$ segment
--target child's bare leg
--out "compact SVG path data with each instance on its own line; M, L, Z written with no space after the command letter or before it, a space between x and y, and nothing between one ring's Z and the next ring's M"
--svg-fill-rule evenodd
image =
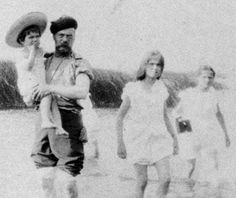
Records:
M57 104L53 99L52 101L52 105L51 103L52 109L52 113L53 117L52 115L55 125L56 123L56 134L59 135L68 135L68 131L67 133L62 127L61 117L60 112L58 108Z
M216 150L213 148L208 148L205 150L204 157L204 162L206 159L206 163L208 159L209 160L211 164L210 165L210 170L208 171L216 171L214 175L210 178L209 178L211 183L214 187L218 187L219 184L218 171L219 166L218 161L219 163L218 158L218 154L217 150Z
M135 164L134 167L136 175L136 179L135 194L134 198L143 198L144 196L145 189L147 185L147 165L143 165Z
M167 157L155 163L155 167L157 171L159 180L159 185L157 189L157 197L160 198L165 198L167 194L169 189L170 180L170 170L169 157Z
M40 103L40 110L42 121L42 128L54 128L56 127L52 122L50 118L51 118L51 105L52 97L49 95L43 98L42 99Z
M218 162L218 154L217 150L216 150L212 148L209 148L205 149L203 153L202 152L204 160L208 160L208 159L212 161L213 163L214 168L217 170L219 165Z

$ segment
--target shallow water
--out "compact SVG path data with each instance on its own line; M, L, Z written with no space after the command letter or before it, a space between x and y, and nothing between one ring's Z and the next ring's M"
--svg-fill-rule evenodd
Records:
M0 139L0 174L0 197L3 198L40 198L40 190L38 181L35 176L35 170L32 162L29 156L34 138L34 122L36 115L35 110L9 110L7 111L0 111L0 130L1 134ZM86 153L87 159L85 162L85 167L82 173L78 178L78 186L81 198L117 198L130 197L135 182L132 168L125 160L121 160L116 157L116 140L114 126L114 119L117 111L114 109L96 109L98 115L101 120L101 129L97 136L99 143L100 153L100 157L98 161L92 158L93 152L93 147L89 144L86 145ZM173 179L170 188L169 198L179 198L190 197L190 181L183 179L186 175L188 166L176 156L171 161L172 173ZM196 198L207 197L224 197L229 198L236 194L233 187L227 184L220 188L215 188L212 184L202 183L198 183L195 187ZM153 168L149 168L149 181L145 197L148 198L154 198L156 186L158 183L158 178ZM231 166L230 173L235 174ZM211 176L214 178L214 172ZM231 160L229 156L228 160Z

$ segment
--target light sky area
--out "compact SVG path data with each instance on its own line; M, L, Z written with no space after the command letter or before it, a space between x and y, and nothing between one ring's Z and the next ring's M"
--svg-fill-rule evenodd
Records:
M166 70L173 71L195 71L200 64L210 64L215 68L216 72L236 74L236 0L49 0L0 0L1 15L0 50L0 59L6 59L15 60L16 56L16 49L10 47L5 44L5 35L11 24L19 17L31 11L39 11L45 13L48 17L49 22L45 33L41 39L42 47L48 51L53 51L54 45L51 35L49 31L50 21L54 20L63 15L69 15L77 19L79 25L77 30L74 51L80 54L87 59L94 67L119 70L130 72L134 72L137 68L140 61L144 53L151 49L157 49L161 51L165 58L166 64Z

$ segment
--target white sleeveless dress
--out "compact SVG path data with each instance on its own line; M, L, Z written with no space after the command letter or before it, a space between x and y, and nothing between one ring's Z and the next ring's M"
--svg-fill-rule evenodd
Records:
M156 162L166 157L171 155L173 151L172 140L170 135L167 130L164 120L163 112L165 100L168 98L168 92L163 82L160 80L153 85L151 93L147 93L142 87L140 81L127 83L123 91L122 98L123 99L128 96L130 100L131 104L124 121L124 139L126 147L127 153L127 158L130 163L134 164L136 163L144 165L151 165Z

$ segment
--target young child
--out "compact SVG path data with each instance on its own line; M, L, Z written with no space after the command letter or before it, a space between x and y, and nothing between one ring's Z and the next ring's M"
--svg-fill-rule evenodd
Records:
M17 84L20 92L26 105L29 106L33 105L33 104L38 101L34 101L34 87L38 85L46 83L46 76L44 62L44 50L40 46L40 38L46 27L47 23L47 17L43 13L37 12L32 12L23 16L14 23L11 27L7 34L6 39L7 44L12 47L19 48L23 48L20 52L20 60L16 64L18 75L18 79ZM41 99L40 104L40 109L42 122L41 127L44 128L56 128L56 126L53 122L52 109L52 97L53 96L49 95ZM63 134L67 133L60 126L59 128L61 129L56 131Z
M159 179L159 185L157 189L157 197L165 198L168 192L170 180L170 168L169 159L172 153L178 153L178 146L177 139L171 124L167 111L166 101L169 95L166 87L160 78L164 68L164 59L160 52L156 51L152 51L147 54L141 64L136 77L137 81L128 83L123 90L122 99L123 101L119 110L116 123L116 127L118 140L118 146L117 153L120 158L127 158L130 163L133 164L136 174L136 185L135 198L143 198L148 179L147 176L147 170L148 166L154 166L157 171Z

